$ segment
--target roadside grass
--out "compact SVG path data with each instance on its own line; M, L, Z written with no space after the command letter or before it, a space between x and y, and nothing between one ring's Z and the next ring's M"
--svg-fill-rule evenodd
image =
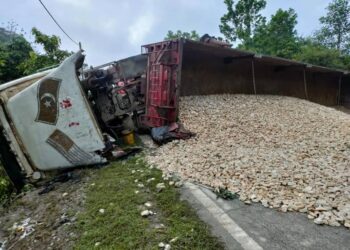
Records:
M1 206L7 203L8 200L11 195L12 190L10 182L7 176L6 175L5 171L1 165L0 166L0 206Z
M114 163L98 171L87 191L86 196L85 210L78 218L75 230L80 236L75 245L75 249L159 249L158 245L160 242L169 243L171 239L178 239L170 243L172 249L224 249L222 243L210 233L210 228L203 222L199 218L185 201L180 201L179 192L162 179L162 174L160 170L148 168L141 155L122 162ZM145 218L140 215L141 211L145 209L144 202L151 202L152 207L147 209L151 210L157 214ZM159 183L164 183L166 188L159 192L155 186ZM143 188L138 187L138 184L144 184ZM104 214L98 211L104 208ZM165 227L160 226L163 223ZM139 193L135 193L137 189Z

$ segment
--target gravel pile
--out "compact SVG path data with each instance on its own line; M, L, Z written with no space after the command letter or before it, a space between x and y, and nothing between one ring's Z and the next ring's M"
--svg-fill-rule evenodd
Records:
M211 96L198 96L181 98L180 117L186 128L198 135L186 141L174 141L158 148L148 158L149 163L155 165L167 173L177 173L184 179L198 182L215 188L224 187L240 195L240 199L246 203L261 202L264 206L277 209L284 212L295 211L306 213L315 223L336 226L344 225L350 229L350 115L336 110L303 100L288 97L270 96L227 95L215 95Z

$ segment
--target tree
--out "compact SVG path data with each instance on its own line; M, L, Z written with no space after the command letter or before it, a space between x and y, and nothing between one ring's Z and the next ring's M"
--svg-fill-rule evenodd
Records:
M324 45L329 48L336 49L344 53L350 53L350 5L349 0L334 0L327 6L327 12L326 16L320 18L320 21L323 26L316 34L318 41Z
M33 27L32 32L35 39L35 43L42 46L45 53L40 55L38 52L32 51L29 54L29 58L19 65L19 66L23 71L24 74L31 74L35 72L39 69L52 66L59 64L67 57L73 53L65 50L60 50L61 39L57 36L53 35L51 36L44 34L37 29Z
M272 15L271 20L267 23L265 22L259 26L256 30L253 38L250 47L244 46L245 49L253 50L259 53L282 57L287 58L291 58L297 53L299 48L296 28L297 22L297 16L296 12L292 9L286 10L278 9L276 13Z
M23 71L20 65L21 63L29 58L29 56L33 51L31 46L29 42L25 40L24 36L17 35L7 42L4 43L0 43L0 83L7 82L19 78L23 76Z
M300 41L300 51L292 57L293 59L307 63L327 67L339 69L350 70L350 56L346 55L342 55L337 49L333 49L325 47L324 45L320 44L312 38L307 38Z
M43 68L59 64L68 56L73 53L65 50L61 50L60 47L61 41L59 37L54 35L50 36L44 34L35 28L31 29L35 39L34 44L38 44L42 46L45 53L40 53L34 50L32 46L25 38L23 34L25 34L22 29L20 34L17 33L18 25L13 22L9 22L6 28L0 28L0 83L7 82L24 76L25 75L31 74Z
M266 7L266 0L239 0L236 5L233 0L223 0L227 8L227 13L221 17L221 24L219 25L220 31L225 37L228 41L232 42L236 42L238 40L246 46L246 47L250 47L251 41L255 31L266 19L259 13Z
M164 40L169 40L183 38L191 40L199 41L200 37L198 33L195 31L194 30L190 32L183 32L179 30L178 30L175 32L169 30Z

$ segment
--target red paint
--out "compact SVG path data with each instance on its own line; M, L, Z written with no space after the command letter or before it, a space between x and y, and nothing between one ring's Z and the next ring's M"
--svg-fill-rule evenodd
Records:
M70 122L69 125L69 127L78 126L81 124L78 122Z
M64 109L66 109L72 107L72 103L70 99L68 98L65 99L60 102L60 107Z
M147 82L147 90L146 97L147 101L146 106L146 114L141 117L141 123L146 126L151 127L160 127L176 121L178 104L176 92L177 90L176 86L179 72L178 70L180 63L180 52L181 50L180 41L164 41L164 42L142 46L148 55Z

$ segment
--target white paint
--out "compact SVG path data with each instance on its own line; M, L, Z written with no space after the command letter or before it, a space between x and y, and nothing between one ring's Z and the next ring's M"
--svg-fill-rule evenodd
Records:
M16 129L17 134L29 155L32 161L34 166L40 170L50 170L60 168L65 168L74 166L68 160L46 142L47 138L52 134L55 129L59 129L71 138L79 148L86 152L90 153L93 157L89 163L90 164L105 162L105 159L94 153L94 151L103 149L104 145L101 133L83 93L75 71L75 62L80 57L81 51L67 58L57 69L51 71L41 79L10 98L6 104L9 115ZM38 86L39 82L49 77L58 78L62 80L58 96L58 103L69 96L72 100L73 106L69 109L63 109L59 107L59 114L56 126L35 121L38 111L38 100L37 96ZM79 122L79 126L69 127L69 122Z
M2 132L9 143L10 149L11 147L12 152L15 152L15 156L19 165L24 172L25 172L27 176L30 176L33 172L33 170L22 151L14 134L13 133L5 115L5 113L2 107L0 105L0 122L3 128Z
M211 214L227 231L242 247L243 249L248 250L262 250L263 248L256 242L250 237L248 235L234 220L230 217L217 205L201 190L195 185L190 183L186 183L185 185L195 197L198 201L202 203L204 206Z

